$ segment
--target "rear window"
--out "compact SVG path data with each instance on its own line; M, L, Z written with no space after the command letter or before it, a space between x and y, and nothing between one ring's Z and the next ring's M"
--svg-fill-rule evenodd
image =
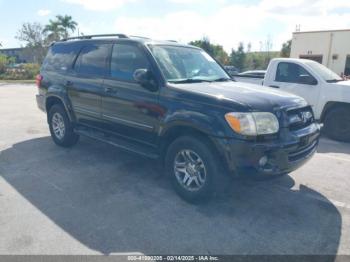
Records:
M52 46L49 50L47 55L43 63L42 68L43 70L50 71L65 71L71 68L74 60L76 56L79 51L79 47L76 45L58 44Z
M92 45L85 46L80 53L75 65L74 69L77 73L87 75L105 76L108 72L108 59L110 51L111 45L109 44L90 44Z

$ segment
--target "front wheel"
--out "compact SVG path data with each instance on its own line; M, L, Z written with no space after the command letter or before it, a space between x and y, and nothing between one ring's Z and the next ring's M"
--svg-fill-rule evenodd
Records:
M338 108L331 109L327 114L324 120L324 131L327 136L332 139L345 142L350 142L350 108L346 107L336 107Z
M48 117L49 126L52 139L58 145L64 147L70 147L77 143L79 136L74 132L72 124L70 121L64 108L62 105L57 104L53 105L49 112Z
M218 163L217 158L212 149L202 140L192 137L185 136L177 139L171 144L167 152L165 163L165 167L169 175L175 190L184 200L192 203L196 203L209 200L215 190L215 180L218 179Z

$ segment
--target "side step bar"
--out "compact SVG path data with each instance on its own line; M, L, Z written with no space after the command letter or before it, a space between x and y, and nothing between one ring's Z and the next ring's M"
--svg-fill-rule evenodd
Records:
M137 144L130 142L126 139L118 138L118 137L106 134L100 131L96 131L91 129L79 127L78 127L74 129L74 132L80 135L104 142L119 148L126 151L138 154L145 157L153 159L158 159L159 155L154 148Z

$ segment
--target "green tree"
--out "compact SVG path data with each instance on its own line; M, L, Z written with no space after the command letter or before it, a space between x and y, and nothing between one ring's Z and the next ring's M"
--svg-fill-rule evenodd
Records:
M73 34L78 25L79 24L72 19L72 16L67 15L61 16L62 15L58 15L56 16L58 24L62 27L64 35L64 38L68 38L69 36L69 32L70 30Z
M0 54L0 75L4 73L6 69L7 63L7 57L4 55Z
M9 57L5 55L1 54L0 55L0 74L4 74L6 70L6 67L9 65L14 63L15 62L15 58L13 57Z
M250 52L246 54L245 70L253 70L266 69L265 66L265 62L266 58L263 52Z
M204 39L193 41L192 41L188 44L193 45L201 48L204 50L222 64L225 65L226 65L229 63L229 59L228 55L221 45L215 45L209 42L211 41L206 37L202 38Z
M238 47L237 50L232 49L230 56L230 64L242 71L246 68L246 54L244 48L244 44L241 42Z
M288 57L286 58L290 57L291 49L292 40L290 40L288 41L284 43L283 42L282 48L280 53L281 57Z
M273 52L275 51L265 52L261 51L259 52L252 52L246 53L245 71L246 70L266 70L267 67L271 59L274 58L280 57L280 52Z
M24 56L28 56L32 58L35 63L41 63L43 60L47 50L46 35L43 31L43 26L39 23L33 22L35 23L23 23L21 27L18 31L15 37L17 39L25 44L25 48L23 51Z
M58 41L64 37L64 30L59 21L51 20L50 18L49 23L50 24L45 25L45 26L42 33L47 34L47 38L50 42L57 41Z
M209 54L213 56L214 54L214 50L213 46L210 42L210 40L206 37L204 37L200 40L191 41L189 44L195 46L196 46L203 49L204 50Z
M44 33L43 32L43 28L41 24L36 22L32 23L23 23L20 29L19 29L15 38L23 42L25 42L26 46L32 46L43 45L46 37Z

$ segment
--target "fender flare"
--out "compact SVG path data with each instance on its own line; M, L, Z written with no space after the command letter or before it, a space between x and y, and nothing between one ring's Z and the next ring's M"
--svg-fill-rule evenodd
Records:
M45 107L47 111L48 101L53 98L54 98L60 101L64 107L68 116L70 120L70 121L74 122L76 119L74 112L72 108L70 100L66 91L66 90L59 86L50 86L48 89L48 90L45 97Z

